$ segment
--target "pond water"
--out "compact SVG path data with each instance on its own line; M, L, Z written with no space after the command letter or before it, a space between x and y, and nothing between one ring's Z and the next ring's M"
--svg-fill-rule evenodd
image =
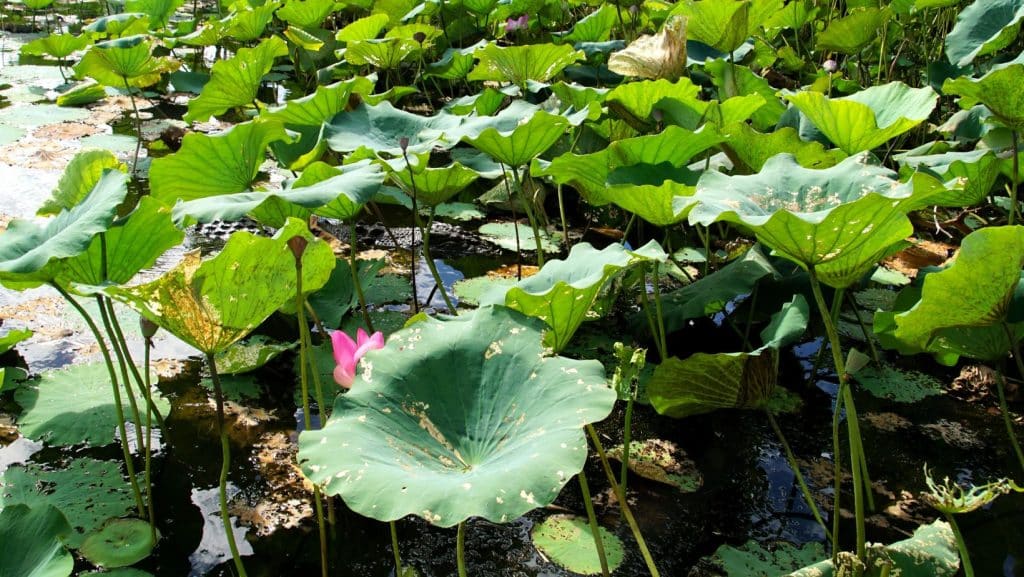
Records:
M683 450L703 479L700 488L690 493L633 475L630 480L630 502L664 576L704 575L699 560L725 543L824 542L824 535L802 498L780 444L762 413L722 412L672 421L641 405L634 417L634 439L669 440ZM303 418L295 402L294 355L285 354L251 375L231 380L230 433L233 450L231 509L250 576L315 575L319 570L319 542L307 494L293 465L295 440ZM955 390L903 405L858 393L867 458L875 488L869 534L881 542L897 541L937 515L916 498L924 488L923 466L963 482L982 483L1016 471L992 393L980 394L968 401ZM162 539L153 555L137 566L159 577L234 575L218 515L216 490L220 464L214 415L197 352L161 331L154 350L161 392L171 401L161 447L153 462L156 511ZM53 67L19 63L15 48L31 36L4 33L0 80L13 86L1 92L10 102L1 118L25 133L0 147L0 219L31 217L55 185L65 163L95 135L116 136L125 110L123 101L90 107L83 116L34 119L30 114L62 80ZM803 405L797 412L779 416L781 427L806 472L815 498L831 507L831 415L836 376L814 365L822 340L817 336L783 352L781 383L800 395ZM18 292L0 288L0 314L4 329L30 328L37 333L4 361L22 363L31 374L100 358L85 325L47 288ZM547 512L537 511L503 526L476 519L468 525L467 558L471 574L501 577L571 576L536 552L528 532ZM1012 495L960 519L979 576L1024 576L1024 496ZM351 513L336 499L336 520L329 533L331 576L382 577L394 574L388 526ZM424 576L454 575L456 530L436 528L410 517L398 523L402 558ZM61 451L14 434L0 450L0 471L18 463L33 462L60 468L70 457L119 458L116 446ZM645 576L646 570L595 458L586 466L601 523L627 543L627 558L617 575ZM738 349L733 333L709 321L692 324L670 344L674 354ZM446 284L516 262L509 252L492 256L440 254L440 273ZM621 314L584 326L579 350L610 352L611 342L631 338ZM417 259L417 290L422 306L444 309L423 260ZM582 514L584 506L576 484L569 484L551 509ZM607 446L621 443L621 406L599 429ZM286 320L272 318L260 332L286 340L295 339ZM951 387L957 374L928 363L918 367ZM179 248L165 256L150 274L172 267L183 254ZM142 356L142 339L131 329L128 346L137 360ZM18 409L9 399L0 404L0 417L8 417ZM408 305L391 303L378 310L408 314ZM198 238L189 245L214 250L217 242ZM844 543L852 542L852 520L843 525ZM391 255L399 267L412 261L405 253ZM135 327L134 314L122 310L124 326ZM167 111L148 109L153 124ZM114 147L126 159L132 147Z

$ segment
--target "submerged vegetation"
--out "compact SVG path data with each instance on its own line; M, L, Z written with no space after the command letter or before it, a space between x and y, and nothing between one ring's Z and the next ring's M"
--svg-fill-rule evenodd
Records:
M1024 377L1024 227L1017 193L1024 117L1024 1L907 0L891 4L805 0L566 1L562 0L235 0L21 1L0 10L0 27L21 29L20 64L0 68L59 73L48 105L31 79L0 90L0 144L12 148L40 142L39 126L88 117L109 106L130 146L73 150L50 197L37 194L27 214L1 215L0 280L12 302L54 295L82 319L96 362L33 363L34 325L14 316L0 338L0 547L0 577L182 574L176 510L160 498L185 482L207 525L187 563L192 575L273 575L248 559L279 527L311 536L291 564L331 575L478 575L540 570L593 575L935 576L1019 574L1024 543L1013 541L981 561L970 550L981 542L956 520L1024 493L1019 387ZM742 492L769 503L771 491L712 481L700 466L728 461L726 477L746 475L738 447L702 460L655 431L684 431L734 441L744 426L779 463L763 472L785 475L786 508L757 513L777 534L752 531L740 512L728 537L700 535L703 520L658 523L658 499ZM981 441L959 420L923 424L923 433L963 449L964 462L930 462L942 449L887 455L878 438L913 426L903 407L932 412L938 400L1000 432ZM514 526L533 557L484 569L471 534L497 526ZM452 561L402 553L433 528L454 528ZM180 344L205 381L160 369L158 342ZM278 436L246 432L281 416L258 406L261 398L295 413ZM273 504L247 502L246 482L269 485ZM369 568L350 568L358 548L388 553ZM364 527L386 521L390 539L378 549ZM959 365L975 376L959 389L944 368ZM189 404L201 426L183 437ZM18 456L18 442L55 449ZM216 226L228 226L226 239L204 238ZM676 542L687 542L687 560L673 557Z

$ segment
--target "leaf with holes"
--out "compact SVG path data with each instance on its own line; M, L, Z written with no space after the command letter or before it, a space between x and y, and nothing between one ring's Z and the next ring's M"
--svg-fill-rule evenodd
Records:
M556 564L575 574L590 575L600 574L602 570L591 528L586 518L560 514L556 514L546 518L541 522L534 525L530 532L533 543L545 556ZM615 571L621 564L624 558L624 548L622 542L613 534L602 527L598 527L609 571Z

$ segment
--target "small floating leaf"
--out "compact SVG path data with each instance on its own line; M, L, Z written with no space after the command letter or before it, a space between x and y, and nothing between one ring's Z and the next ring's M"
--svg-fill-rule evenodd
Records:
M135 564L149 556L156 544L149 524L141 519L115 519L105 524L102 528L86 537L79 550L82 555L97 566L111 568L124 567Z
M817 559L822 558L826 553L821 543L807 543L801 546L785 542L773 543L768 548L752 540L740 546L721 545L710 558L706 558L701 561L720 567L726 577L778 576L813 563Z
M531 529L531 538L535 546L549 559L561 567L574 573L586 575L598 575L602 571L592 531L587 519L569 515L551 515ZM599 526L599 531L607 561L609 571L615 571L621 564L624 558L624 548L622 542L613 534Z
M901 370L887 364L881 367L867 366L853 374L854 379L866 390L876 397L904 403L913 403L930 396L939 395L943 393L942 383L937 379L926 374L910 370Z
M671 485L685 493L696 492L703 484L703 476L697 468L696 463L687 457L685 452L674 442L660 439L648 439L643 441L632 441L630 445L629 460L629 469L644 478ZM607 457L620 461L623 457L623 447L619 445L607 450Z

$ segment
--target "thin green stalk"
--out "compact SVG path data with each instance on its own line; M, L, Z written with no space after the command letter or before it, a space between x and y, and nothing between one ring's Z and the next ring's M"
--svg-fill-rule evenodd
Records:
M705 259L703 266L702 276L706 277L708 275L711 258L710 243L710 231L698 224L693 227L702 243L705 253Z
M220 511L225 534L235 567L240 577L247 577L247 573L241 559L235 539L228 508L227 487L227 481L230 468L230 442L227 430L225 426L223 393L220 378L216 368L216 361L212 352L206 352L206 358L215 392L217 430L220 439L222 454L222 464L219 479L219 499Z
M814 267L808 270L812 291L825 325L836 371L839 381L839 387L834 418L838 418L838 398L842 397L846 410L846 416L849 441L851 472L853 483L856 535L856 550L858 558L864 563L866 559L866 540L864 494L865 487L862 477L864 467L861 463L862 458L859 427L857 414L852 393L849 386L849 377L846 373L839 335L829 308L826 303ZM832 513L838 516L838 508Z
M648 548L637 523L628 505L626 496L617 482L613 471L610 465L602 444L593 425L587 424L586 429L589 436L594 445L609 483L619 502L622 511L638 545L647 567L652 577L660 577L660 574Z
M667 340L662 308L662 304L660 287L659 262L653 263L653 276L652 281L654 292L654 299L657 325L658 329L657 335L660 342L659 346L662 356L662 361L667 360Z
M120 347L117 342L110 318L111 312L108 312L108 302L101 296L96 294L95 299L100 312L101 321L112 342L112 347L121 372L121 378L124 385L136 431L136 449L141 454L146 450L142 437L142 421L130 382L126 362Z
M650 300L647 294L646 285L646 268L643 273L642 284L640 292L642 307L646 316L651 334L659 353L659 357L662 362L667 359L667 351L662 348L662 342L658 330L658 325L651 310Z
M1011 445L1017 457L1022 469L1024 469L1024 454L1016 436L1005 393L1005 377L1001 371L998 371L996 382L1001 411L1003 419ZM1012 333L1006 323L1003 324L1004 329L1013 344L1013 355L1019 369L1024 375L1024 361L1020 357L1020 347L1012 337Z
M354 220L350 228L350 266L353 283L367 329L371 333L375 332L371 317L370 317L364 293L358 273L357 248L357 233ZM413 268L416 267L414 262ZM415 279L412 283L415 284Z
M396 523L395 521L390 521L389 524L391 540L395 565L395 573L396 577L403 577L403 571L399 547L399 542Z
M138 111L135 99L134 94L129 84L127 77L122 77L124 82L125 88L128 93L132 107L134 116L137 140L135 152L133 158L132 169L132 177L136 176L137 166L139 156L142 144L142 137L141 118Z
M960 555L961 560L963 564L964 573L965 577L974 577L974 571L967 546L959 527L954 518L954 515L949 513L943 513L948 522L955 536Z
M627 221L627 225L623 233L622 240L620 244L624 244L628 242L628 236L634 224L637 220L637 216L636 213L631 213L630 219Z
M467 573L464 556L465 542L465 521L463 521L458 524L457 534L456 555L457 559L458 577L467 577Z
M158 408L155 404L152 399L151 391L145 383L149 380L148 372L145 378L141 375L133 360L122 330L116 316L112 300L106 299L108 307L111 324L114 331L114 338L112 344L120 347L125 358L127 366L139 387L150 411L155 417L160 428L164 428L164 419ZM148 371L148 362L145 369Z
M523 202L524 208L533 231L537 255L537 267L543 267L544 263L544 252L542 246L542 240L540 234L540 228L533 210L531 201L526 198L526 192L523 186L522 180L519 176L517 168L512 167L513 180Z
M592 499L585 473L585 471L581 471L577 476L579 483L584 504L599 560L603 577L609 577L610 573L605 550L593 506Z
M811 492L806 484L795 456L772 412L766 409L765 411L769 422L779 441L784 451L788 463L795 476L797 482L805 501L811 510L812 514L825 533L827 539L832 542L832 534L829 530L814 500Z
M565 244L567 249L571 249L571 243L569 237L568 229L563 196L562 184L557 184L557 195L560 217L563 233L563 241Z
M624 430L623 435L623 452L620 473L620 483L623 493L627 493L627 486L631 447L632 436L631 432L634 403L634 394L630 385L630 394L626 401L626 407L623 426Z
M442 279L430 252L429 239L430 241L430 229L432 226L436 210L434 206L430 206L428 223L425 227L418 215L414 215L416 223L421 232L424 256L433 278L450 314L457 316L458 312L449 297L446 290Z
M851 293L844 291L845 296L853 311L869 348L872 359L876 366L880 366L881 362L880 355L874 342L872 333L868 329L857 304Z
M838 395L835 401L836 405L833 411L831 428L833 451L833 504L832 517L833 525L831 546L831 553L833 565L837 563L839 551L840 519L842 476L840 430L840 416L842 409L842 397Z
M1008 219L1008 224L1012 226L1015 222L1015 216L1018 212L1017 199L1017 190L1019 179L1019 155L1018 144L1019 136L1017 130L1011 130L1012 142L1012 181L1010 184L1010 211Z
M146 444L147 448L144 460L144 481L147 488L147 504L149 513L151 537L154 543L157 541L155 506L152 488L152 469L151 465L152 457L152 420L153 412L149 409L146 414ZM144 339L144 365L146 373L144 384L147 391L150 390L151 385L149 376L150 356L152 345L152 339L148 337Z
M505 187L510 207L512 214L513 228L516 245L517 282L522 280L522 257L521 244L514 198L513 198L511 188L508 183L507 172L503 164L499 163L502 170L502 177Z
M98 327L86 309L61 287L55 283L51 283L52 287L58 291L62 296L82 317L93 334L99 347L108 371L113 393L118 430L120 437L123 455L129 480L136 503L137 509L140 517L145 517L145 508L135 471L128 442L123 409L116 372L110 354L103 337Z

